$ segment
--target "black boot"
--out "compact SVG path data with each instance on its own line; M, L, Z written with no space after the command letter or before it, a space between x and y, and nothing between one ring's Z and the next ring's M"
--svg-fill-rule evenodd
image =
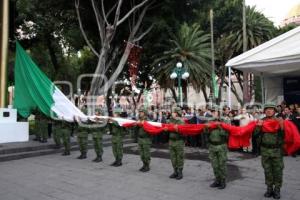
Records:
M210 187L215 188L220 186L220 181L216 179L210 186Z
M62 155L62 156L66 156L70 155L70 151L65 151Z
M267 190L264 195L264 197L268 198L272 197L273 193L273 189L272 186L268 186L267 189Z
M220 182L220 186L219 184L218 189L224 189L226 187L226 183L225 180L221 180Z
M40 142L43 143L47 143L47 139L41 139Z
M169 178L176 178L178 176L178 172L177 168L175 168L173 174L170 175Z
M99 162L102 162L102 156L98 156L92 161L97 163Z
M86 153L82 153L79 157L76 158L78 159L86 159L87 157Z
M139 171L144 172L146 166L144 161L143 163L143 165L139 170Z
M150 171L149 163L145 163L145 166L143 172L147 172Z
M117 167L122 166L122 161L121 160L117 160L116 164L113 166Z
M109 165L111 166L116 166L117 162L117 160L116 160L111 164Z
M178 180L182 179L183 177L183 175L182 170L184 169L180 168L178 170L178 174L176 178Z
M275 187L273 193L273 198L276 199L280 199L281 195L280 197L280 188L279 187Z

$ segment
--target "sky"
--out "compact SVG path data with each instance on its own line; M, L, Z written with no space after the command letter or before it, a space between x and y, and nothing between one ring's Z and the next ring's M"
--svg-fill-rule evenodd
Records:
M300 0L246 0L246 4L249 5L253 6L254 5L256 6L257 10L261 12L272 21L273 21L276 26L280 25L281 21L285 18L292 7L299 4L300 2Z

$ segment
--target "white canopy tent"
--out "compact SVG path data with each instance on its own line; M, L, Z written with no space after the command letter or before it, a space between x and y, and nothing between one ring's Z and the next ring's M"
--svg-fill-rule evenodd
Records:
M300 76L300 26L283 34L248 51L238 56L233 58L226 63L229 71L229 79L231 79L231 68L237 69L246 72L261 76L262 82L262 86L263 102L270 101L276 101L278 97L283 97L283 78L290 77L295 77ZM231 108L231 92L228 92L228 103ZM231 85L230 83L228 91L231 91Z

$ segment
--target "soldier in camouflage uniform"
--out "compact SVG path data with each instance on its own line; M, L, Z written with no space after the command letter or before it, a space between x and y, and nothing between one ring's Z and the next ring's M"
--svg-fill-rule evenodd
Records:
M77 157L77 159L86 159L87 157L88 143L88 139L89 129L86 123L84 123L78 119L77 118L78 126L78 130L77 141L79 145L80 156ZM87 114L87 109L85 108L83 108L82 111L85 114Z
M224 189L226 186L226 178L227 170L226 166L227 156L227 150L228 132L225 131L218 123L223 122L228 122L220 118L220 113L214 109L212 109L212 118L208 121L217 123L217 124L218 128L209 130L209 125L208 123L205 132L206 136L207 134L208 142L209 156L215 177L215 181L209 186L214 188L216 187L219 189Z
M104 121L100 121L100 119L96 119L96 123L98 124L96 127L91 129L92 134L93 138L94 147L96 155L96 158L92 161L95 162L100 162L102 161L103 147L103 134L104 134L106 130L106 126ZM100 116L101 113L103 116L103 112L100 110L97 110L95 113L96 116Z
M151 158L150 153L151 144L152 140L150 135L147 133L145 131L142 126L136 126L138 137L138 145L139 149L140 157L143 163L143 165L139 170L142 172L148 172L150 169L150 162ZM147 120L147 110L142 108L140 108L139 111L139 122L142 123Z
M264 169L265 179L265 183L267 186L267 190L264 195L264 196L268 198L273 196L274 199L280 199L280 189L282 185L283 167L284 169L283 156L284 133L283 128L283 120L275 119L276 106L275 104L269 103L270 104L265 104L264 109L266 116L264 119L258 121L256 129L253 136L258 136L260 141L261 161L262 165ZM274 120L274 119L279 121L280 127L276 133L270 133L262 132L261 128L265 120Z
M112 143L112 146L113 154L115 158L115 161L110 165L113 166L118 167L122 165L123 151L123 146L124 128L120 126L119 125L116 121L115 121L111 119L110 118L108 126L109 125L112 137L111 139ZM114 117L120 117L120 115L122 111L121 109L115 109L114 112Z
M184 154L185 138L177 132L169 132L169 146L170 156L172 164L174 171L169 177L170 178L174 178L178 180L182 179L183 177L183 172L182 174L184 163ZM182 111L181 113L181 108L177 107L173 109L171 118L168 122L168 123L173 124L184 124L184 122L181 117Z
M46 119L41 112L37 111L35 115L35 130L36 138L33 140L38 141L40 141L42 143L46 143L48 138L47 125L47 121Z
M55 121L54 137L55 139L56 144L60 146L61 144L61 139L64 147L64 151L62 155L65 156L70 155L70 136L71 130L70 123L61 119L63 120L59 120Z

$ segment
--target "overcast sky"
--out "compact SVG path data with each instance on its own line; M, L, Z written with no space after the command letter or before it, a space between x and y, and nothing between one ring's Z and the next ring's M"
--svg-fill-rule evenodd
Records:
M279 25L281 22L286 16L292 7L300 3L300 0L246 0L246 4L251 6L256 5L257 10L261 11L262 13L277 25Z

